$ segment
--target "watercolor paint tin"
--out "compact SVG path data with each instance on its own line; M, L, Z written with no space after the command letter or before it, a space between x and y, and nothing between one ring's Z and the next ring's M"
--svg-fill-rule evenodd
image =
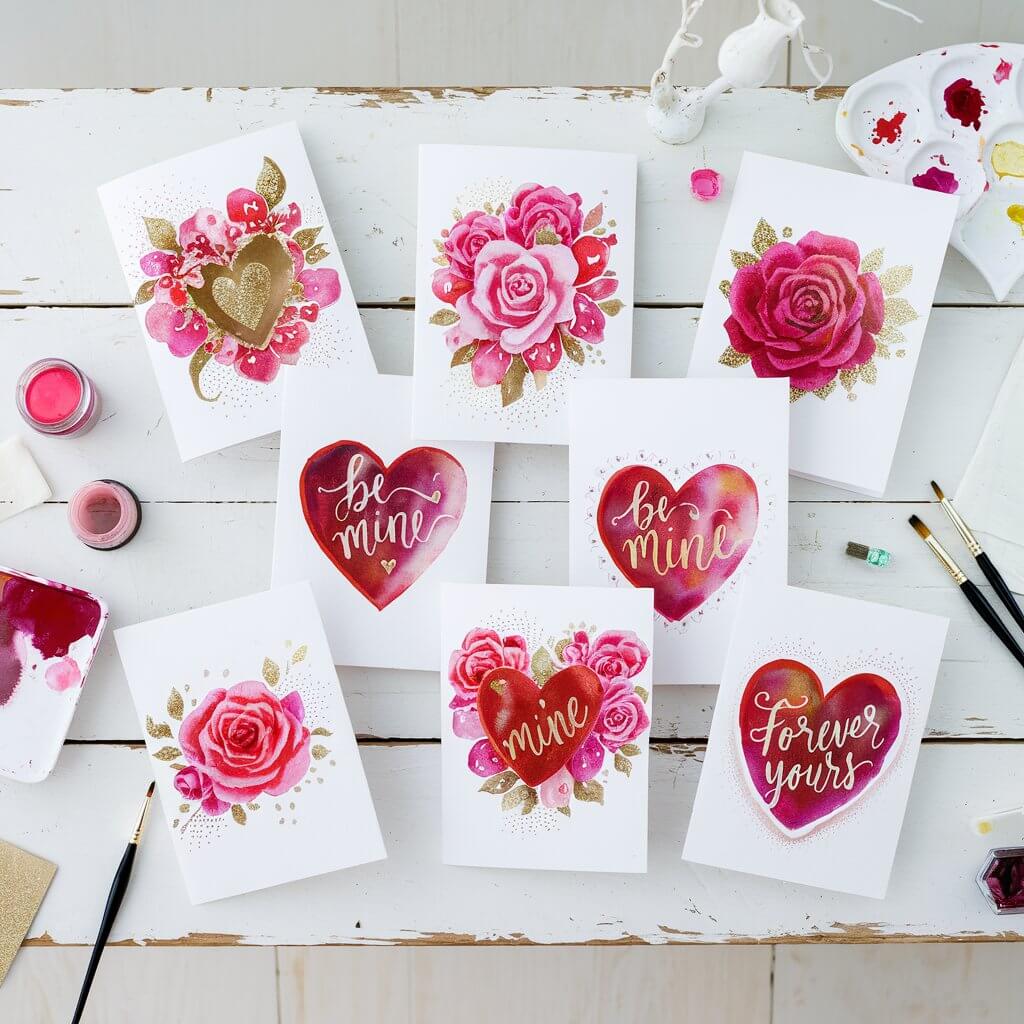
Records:
M16 388L16 403L22 418L36 431L45 435L76 438L90 430L97 420L100 408L99 393L89 377L66 359L48 358L31 363L20 376Z
M1024 43L967 43L923 53L881 69L848 88L836 114L836 135L847 156L867 175L956 195L961 203L949 243L980 271L998 302L1003 300L1024 271Z
M23 782L37 782L46 778L54 768L108 618L108 608L102 600L82 590L11 569L0 567L0 775Z

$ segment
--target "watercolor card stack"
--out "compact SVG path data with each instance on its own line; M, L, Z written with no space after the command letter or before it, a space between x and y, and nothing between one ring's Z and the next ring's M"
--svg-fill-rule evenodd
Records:
M788 387L781 380L641 380L579 382L571 398L570 489L570 579L576 585L650 588L653 592L657 683L719 683L740 588L745 581L786 582L788 470Z
M116 630L117 647L141 723L163 810L191 901L198 904L385 858L385 850L357 746L312 592L307 584L298 584Z
M873 898L885 897L949 622L938 616L791 587L749 585L742 594L683 853L685 860Z
M790 468L794 474L878 497L884 493L957 205L956 198L932 191L749 153L743 159L709 284L688 374L695 377L778 378L789 382L791 410Z
M567 444L568 436L567 395L575 380L629 376L631 360L636 187L636 158L629 154L495 147L428 145L420 147L416 288L414 434L420 438Z
M648 748L651 720L652 600L650 591L528 586L471 586L454 584L443 587L443 654L441 671L443 860L445 864L581 871L645 872L647 859Z
M187 460L279 429L282 371L293 365L336 367L355 375L373 374L374 365L351 290L297 127L291 122L169 160L102 186L99 191L182 460Z

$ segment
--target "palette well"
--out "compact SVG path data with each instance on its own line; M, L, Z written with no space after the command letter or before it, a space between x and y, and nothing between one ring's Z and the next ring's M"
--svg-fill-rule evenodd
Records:
M0 566L0 775L24 782L43 781L53 770L108 617L107 604L85 591Z
M836 134L845 152L865 174L957 196L960 204L950 243L981 272L997 301L1002 301L1024 272L1024 44L969 43L923 53L881 69L849 87L836 114Z

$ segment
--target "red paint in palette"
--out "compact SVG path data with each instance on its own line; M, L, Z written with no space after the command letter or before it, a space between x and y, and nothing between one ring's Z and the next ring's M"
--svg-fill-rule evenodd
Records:
M49 358L32 363L20 376L16 390L16 398L19 411L25 421L40 433L56 436L78 436L90 429L97 419L99 408L99 395L90 379L71 363L63 359Z
M890 118L879 117L876 122L871 142L877 145L882 143L895 144L902 135L902 127L906 117L906 112L898 111Z

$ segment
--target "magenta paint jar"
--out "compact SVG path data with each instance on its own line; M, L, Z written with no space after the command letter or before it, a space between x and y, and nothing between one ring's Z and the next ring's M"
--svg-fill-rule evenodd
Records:
M71 498L68 513L71 528L76 537L86 545L97 550L113 550L127 544L136 534L141 522L141 506L135 494L124 484L111 480L97 480L83 485Z
M39 433L52 436L70 437L82 435L92 427L98 418L100 404L98 391L89 378L70 362L57 358L47 358L31 363L19 377L16 388L16 401L19 412L25 421Z

